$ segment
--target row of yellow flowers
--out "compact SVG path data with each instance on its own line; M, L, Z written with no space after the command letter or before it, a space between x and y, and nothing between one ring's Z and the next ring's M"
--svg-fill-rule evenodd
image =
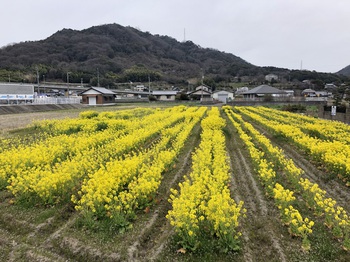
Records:
M89 175L89 178L85 179L81 189L78 194L72 196L72 200L76 205L76 209L80 211L85 215L91 216L91 214L100 218L106 217L115 221L120 226L126 225L132 220L135 215L135 209L144 208L152 203L162 179L162 175L164 171L171 168L190 133L195 125L199 122L206 110L203 106L202 108L191 108L186 111L181 113L184 117L184 120L174 126L162 129L160 138L156 141L147 149L142 149L110 162L104 167Z
M231 122L238 132L241 138L246 145L252 159L253 163L261 181L264 186L266 191L269 196L274 198L276 205L280 211L281 219L284 224L288 226L289 233L294 236L298 236L302 238L302 247L306 250L310 249L310 242L308 237L312 232L312 228L315 223L307 218L303 218L299 211L291 205L295 199L293 191L286 189L280 184L277 181L277 175L275 169L279 170L283 168L292 175L294 180L299 178L301 171L297 171L292 165L291 161L285 159L281 150L272 146L268 138L262 135L249 123L244 121L241 116L233 112L230 107L225 107L224 109Z
M343 248L347 250L350 249L350 221L347 213L344 208L338 205L334 199L326 197L327 192L323 190L315 183L313 183L307 179L302 178L303 170L295 166L294 162L291 160L285 163L285 157L281 154L276 153L275 156L275 162L284 163L280 168L284 171L287 178L291 183L296 191L296 192L300 193L303 199L309 208L312 209L317 216L324 216L325 224L328 227L332 229L333 235L342 241ZM270 152L277 152L279 151L269 149ZM262 140L258 143L262 145ZM250 133L254 134L255 130ZM289 171L293 169L293 173ZM264 147L268 149L268 146Z
M189 175L184 177L185 181L179 184L179 190L171 189L171 195L169 201L172 205L172 210L169 211L166 217L174 228L180 240L182 247L187 249L196 250L201 243L201 239L213 236L217 239L221 248L227 251L239 249L239 238L241 234L238 230L240 223L240 219L245 212L242 201L237 204L230 196L230 192L227 185L230 181L230 177L229 168L225 146L225 138L222 129L225 125L224 119L220 117L220 113L218 108L214 107L208 113L208 115L201 123L202 128L201 141L192 158L192 171Z
M332 141L336 140L350 145L350 136L348 135L350 132L350 127L349 125L339 121L332 121L313 117L280 110L264 107L255 107L257 108L250 107L249 109L256 113L266 117L271 120L275 120L281 123L288 124L299 127L302 131L311 136L314 136L321 139L326 140Z
M325 221L324 223L327 227L331 229L333 235L342 242L343 248L346 250L350 250L350 219L348 214L344 208L337 204L335 200L329 197L326 197L327 192L319 187L317 183L313 183L307 179L300 178L299 184L302 190L302 195L306 202L309 208L313 210L315 214L319 216L323 216Z
M350 185L350 161L347 160L350 158L350 145L343 141L339 140L323 140L317 137L308 135L302 131L302 127L299 127L276 120L270 120L268 116L256 113L257 110L252 107L246 108L240 107L239 111L253 120L261 124L276 134L280 135L292 142L307 153L311 158L319 163L319 165L325 166L329 171L336 175L349 185ZM342 132L342 136L347 137L349 136L349 132ZM329 126L331 126L333 122L329 120ZM326 135L326 131L319 130L320 133L324 132Z
M145 117L140 121L135 122L136 126L124 134L119 134L108 129L101 132L96 132L90 135L82 136L85 140L81 140L80 137L75 135L71 136L65 135L67 138L67 143L62 139L63 135L53 137L52 140L45 140L44 145L40 145L39 149L35 148L36 144L28 148L24 147L16 153L14 160L10 158L5 159L4 163L9 167L7 171L9 176L7 188L16 196L25 198L38 197L44 202L49 203L54 203L69 199L69 193L76 189L80 184L82 179L97 170L111 161L157 137L164 128L171 126L184 119L182 112L184 108L180 108L180 112L176 113L176 109L169 109ZM62 152L68 152L66 156L57 155L55 151ZM0 159L4 155L0 154ZM102 144L101 141L107 141ZM108 136L107 140L104 136ZM46 143L49 141L53 143Z
M30 126L37 131L44 132L53 136L63 134L71 134L85 132L92 133L90 132L100 131L106 128L116 130L127 128L133 126L133 121L140 121L144 117L156 113L160 109L146 108L135 108L135 109L112 111L113 112L107 111L99 112L91 110L81 112L79 115L79 118L70 118L55 120L48 120L36 121Z
M40 170L55 166L55 164L65 161L72 158L80 152L101 146L114 140L122 135L125 135L138 128L155 120L155 116L149 116L145 118L135 117L126 120L116 119L114 118L106 120L103 113L99 113L103 117L96 117L92 119L76 119L54 120L47 120L35 123L34 126L41 131L40 138L32 143L25 141L22 144L12 141L18 138L3 140L1 141L5 146L0 153L0 187L1 188L6 187L8 178L12 175L16 175L18 171L26 173L33 169ZM86 132L82 131L78 133L74 132L68 134L67 130L75 129L76 125L87 126L90 131ZM102 126L101 123L107 123L108 128L101 130L95 130L98 125ZM86 130L84 127L80 130Z

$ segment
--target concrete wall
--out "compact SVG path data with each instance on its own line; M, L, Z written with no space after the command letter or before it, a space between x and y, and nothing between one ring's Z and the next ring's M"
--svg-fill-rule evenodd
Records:
M336 112L336 115L331 115L331 111L326 111L324 110L324 106L319 106L318 115L319 118L323 118L324 119L340 121L345 123L350 124L350 108L348 107L346 107L345 113L341 112Z
M6 105L0 106L0 115L9 114L29 113L36 112L52 111L56 110L60 110L75 109L84 107L84 105L80 104L44 104L40 105Z

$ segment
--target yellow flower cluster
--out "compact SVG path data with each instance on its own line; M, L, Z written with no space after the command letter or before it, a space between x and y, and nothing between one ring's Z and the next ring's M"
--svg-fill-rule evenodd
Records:
M304 116L303 116L299 122L286 117L288 115L280 116L282 112L273 109L257 108L250 107L246 108L240 107L239 111L252 119L268 128L273 132L286 138L291 141L297 146L309 154L312 159L318 162L321 166L325 166L328 170L336 175L349 185L350 185L350 163L348 160L350 157L350 140L349 136L350 132L349 127L336 121L322 120L313 120Z
M221 246L226 249L235 250L238 246L238 239L241 233L238 232L239 220L244 212L242 200L238 205L230 196L230 192L227 186L230 180L229 168L225 146L225 137L221 129L225 126L225 121L220 116L220 112L218 108L214 107L208 112L208 116L200 122L202 127L201 141L199 146L193 155L192 160L192 172L187 176L185 176L185 181L179 184L179 190L171 189L172 193L169 200L172 204L172 208L166 216L177 233L180 236L183 247L187 248L194 249L200 244L199 239L199 235L205 235L209 229L209 235L216 235Z
M122 158L107 163L106 167L98 170L94 173L90 175L88 179L84 180L82 187L77 196L73 195L72 200L76 205L76 209L85 212L90 212L99 217L108 217L120 221L124 221L134 217L134 211L138 208L143 208L151 204L154 198L162 178L162 173L167 169L171 167L176 158L193 128L199 121L207 109L203 107L201 108L189 108L184 112L173 112L171 113L181 115L184 119L172 126L168 126L161 130L161 137L155 141L150 148L146 148Z
M258 168L260 175L260 177L263 181L265 186L268 187L274 180L275 174L273 170L279 171L283 170L285 174L291 182L296 186L300 177L303 173L303 171L295 166L292 160L285 157L283 150L277 147L273 146L268 138L261 134L249 123L243 120L243 119L240 115L235 113L228 107L226 107L225 111L231 121L237 129L248 148L254 163L255 163ZM252 142L254 139L254 143Z
M309 208L314 210L315 214L319 216L324 215L325 219L325 224L332 229L333 234L337 237L342 238L342 242L344 247L347 245L349 246L345 248L350 248L350 240L348 237L350 230L350 221L346 212L342 207L336 205L336 201L331 198L326 198L326 191L322 190L316 183L313 183L306 179L299 177L303 172L297 168L291 160L283 168L283 170L295 170L292 172L289 171L285 173L288 174L287 178L292 184L298 192L302 194L303 199ZM254 112L259 110L258 109L252 108L239 108L239 110L251 118L268 127L274 130L280 125L272 120L270 121L263 117L261 112ZM282 155L276 154L276 161L284 163ZM299 128L294 133L303 134ZM273 115L270 108L269 110L269 116Z
M281 123L292 125L300 128L306 133L312 136L325 140L334 141L334 140L343 142L350 145L350 137L343 133L350 133L350 126L342 122L326 120L289 112L285 111L277 111L277 110L265 107L258 107L256 112L267 116L271 120L275 120Z
M277 204L278 208L284 210L289 203L290 203L295 200L294 193L294 192L284 188L283 186L278 183L276 183L273 190L274 196L274 198Z
M80 187L81 181L90 174L95 172L109 162L135 149L160 135L163 129L171 126L184 119L183 110L185 109L182 106L163 110L154 110L154 114L149 114L136 120L131 119L129 124L125 125L123 129L117 130L113 128L108 128L100 131L86 132L71 135L61 134L45 140L40 143L29 146L24 146L7 151L0 154L0 162L4 167L0 172L0 177L5 180L8 180L8 188L14 195L25 198L35 196L41 198L43 202L50 203L55 203L64 200L68 200L71 192ZM116 119L106 119L103 121L116 121ZM97 122L94 118L89 120L93 122Z
M277 175L275 170L284 171L290 181L298 180L302 172L297 168L295 166L292 160L288 160L285 158L282 150L273 146L269 140L258 132L251 124L243 120L241 116L233 112L232 108L227 106L223 108L231 122L237 130L241 138L246 145L252 159L255 164L256 170L267 193L274 198L276 205L280 211L282 220L289 228L289 232L293 235L302 237L302 246L305 250L310 248L310 243L307 236L312 233L311 229L314 223L307 218L303 219L300 213L291 204L295 199L293 191L286 189L280 184L276 182Z
M308 179L300 179L300 184L303 190L303 196L307 203L310 208L314 210L316 214L320 216L324 216L325 220L325 225L332 230L333 235L341 240L342 240L343 245L346 249L350 249L350 220L348 215L344 208L338 205L334 199L330 198L326 198L326 191L320 189L318 185L309 181Z
M292 206L287 206L289 207L284 209L283 218L284 222L289 226L289 233L294 236L297 236L302 238L302 245L303 249L308 250L309 250L311 246L310 242L308 238L308 235L312 234L312 227L314 226L314 222L310 220L307 218L303 219L301 215L298 210L297 210Z
M79 118L69 118L61 120L47 120L37 121L32 124L32 127L37 130L48 133L52 135L67 134L71 134L81 132L89 132L100 131L106 128L117 130L128 128L132 126L132 121L140 121L141 118L150 114L154 114L157 110L149 108L134 108L136 109L114 111L112 112L108 112L84 111L80 113Z

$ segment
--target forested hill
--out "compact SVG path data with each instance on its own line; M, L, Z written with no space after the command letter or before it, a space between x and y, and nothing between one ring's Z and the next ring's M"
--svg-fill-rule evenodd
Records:
M0 49L0 68L4 69L15 70L24 74L35 74L37 67L40 75L45 75L46 79L59 79L64 80L67 72L70 72L70 81L80 82L82 77L85 82L94 81L98 73L103 81L111 82L148 81L148 75L154 81L161 79L168 82L177 82L192 78L200 78L203 72L207 77L226 78L238 75L251 75L256 73L257 67L234 55L209 48L203 48L190 41L180 42L168 36L153 35L147 32L143 32L131 27L125 27L115 24L96 26L81 31L66 29L61 30L44 40L24 42ZM17 73L12 77L19 77Z
M350 77L350 65L340 70L337 74L340 74L345 76Z
M108 24L106 25L96 26L80 31L69 29L64 29L41 41L29 41L3 47L0 50L0 81L23 82L36 83L38 75L41 81L56 81L67 82L67 73L69 73L69 82L78 83L83 82L90 85L97 85L97 81L103 86L116 87L120 83L162 81L168 84L186 86L190 82L201 81L202 75L205 75L204 83L213 86L217 83L227 83L245 77L246 80L261 83L264 79L264 75L272 73L277 74L282 81L293 81L314 80L321 89L324 83L341 82L345 81L340 75L286 69L271 67L260 67L253 65L237 56L210 48L204 48L190 41L180 42L168 36L153 35L147 32L143 32L131 27L126 27L116 24Z

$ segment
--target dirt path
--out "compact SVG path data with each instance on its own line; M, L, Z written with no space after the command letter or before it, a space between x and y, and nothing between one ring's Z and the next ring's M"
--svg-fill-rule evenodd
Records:
M20 128L23 128L34 122L34 121L50 119L62 119L67 118L78 117L80 111L67 111L65 110L63 111L38 112L32 113L14 114L0 115L0 135L9 130Z
M173 230L169 224L165 217L168 211L171 207L170 203L167 201L170 195L170 188L174 188L178 182L182 181L184 175L190 172L191 164L191 157L192 149L199 145L199 138L198 134L200 133L200 126L199 124L193 130L193 134L188 141L183 151L184 153L178 158L177 165L179 166L173 176L166 177L162 182L160 190L162 202L154 210L151 219L147 221L137 239L128 249L128 261L156 261L158 257L163 251L173 233Z
M239 138L237 133L229 123L229 133L233 135L228 139L228 151L230 155L232 170L232 181L231 190L236 201L244 200L244 206L247 210L246 217L243 224L243 233L244 249L242 253L244 254L244 261L287 261L283 243L281 243L280 236L284 233L281 229L278 212L266 198L262 188L253 173L251 165L246 161L248 153L243 150L243 145Z

